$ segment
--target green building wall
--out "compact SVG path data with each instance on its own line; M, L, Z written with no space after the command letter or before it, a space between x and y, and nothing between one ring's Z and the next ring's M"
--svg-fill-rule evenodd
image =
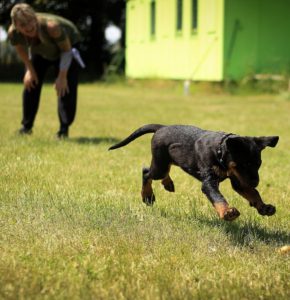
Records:
M224 79L240 79L248 75L256 73L289 73L290 68L290 39L288 38L290 25L290 0L225 0L225 13L224 68Z
M177 31L176 27L177 11L177 0L156 0L156 13L155 36L150 33L150 8L152 0L128 0L126 7L126 76L134 78L152 78L185 79L208 81L220 81L230 79L239 79L255 73L290 73L290 40L288 36L290 25L290 0L198 0L197 30L191 30L192 0L183 0L182 20L183 26L181 31Z
M205 80L218 81L223 79L223 0L206 0L198 1L198 27L195 31L191 29L191 6L192 0L183 0L183 28L179 33L176 29L176 21L177 9L176 0L156 0L156 33L153 37L150 32L150 10L151 0L131 0L127 2L126 17L126 75L135 78L159 78L182 79Z

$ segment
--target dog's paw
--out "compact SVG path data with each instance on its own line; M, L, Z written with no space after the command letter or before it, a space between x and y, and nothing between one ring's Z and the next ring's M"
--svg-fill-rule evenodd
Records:
M260 209L258 209L259 214L265 216L271 216L275 214L276 210L275 206L268 204L263 205Z
M148 206L153 206L153 205L155 201L155 196L153 193L152 195L143 197L142 199L144 203Z
M226 221L232 221L236 219L236 218L240 216L240 213L236 208L232 207L233 208L228 208L225 212L223 216L223 219Z

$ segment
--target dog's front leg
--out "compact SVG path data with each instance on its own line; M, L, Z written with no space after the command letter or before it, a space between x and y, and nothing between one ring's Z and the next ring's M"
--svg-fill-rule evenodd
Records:
M202 191L212 203L220 218L225 220L228 221L232 221L237 218L240 214L238 210L237 209L233 207L229 207L229 205L219 190L219 181L216 179L212 179L214 178L206 177L202 182Z
M270 216L276 213L276 208L273 206L269 204L265 204L262 199L258 191L254 188L246 186L242 186L237 180L231 179L231 182L233 189L243 197L249 201L250 205L256 208L259 214L264 216L265 215Z

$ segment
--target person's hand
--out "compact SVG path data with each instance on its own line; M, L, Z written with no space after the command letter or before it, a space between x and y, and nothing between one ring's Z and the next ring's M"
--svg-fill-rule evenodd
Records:
M59 75L56 80L55 83L55 87L57 94L58 97L62 97L67 93L69 93L69 90L66 76L63 76Z
M31 91L31 89L35 88L39 81L38 82L38 78L35 72L30 70L27 70L24 76L23 81L25 88L29 91Z

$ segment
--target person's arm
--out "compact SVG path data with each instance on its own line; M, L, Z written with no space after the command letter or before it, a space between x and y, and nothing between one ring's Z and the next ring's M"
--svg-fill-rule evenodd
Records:
M31 61L30 60L27 52L24 46L23 46L19 44L14 46L18 55L24 64L26 68L26 71L24 76L23 81L25 88L29 90L29 91L34 88L37 83L38 85L38 78L34 68Z
M61 52L60 64L59 68L59 72L55 82L55 88L57 92L57 95L63 97L67 92L68 94L69 90L67 80L67 74L72 58L71 47L71 43L67 35L64 30L63 30L59 24L53 21L49 21L47 25L48 34L54 39L58 46Z

